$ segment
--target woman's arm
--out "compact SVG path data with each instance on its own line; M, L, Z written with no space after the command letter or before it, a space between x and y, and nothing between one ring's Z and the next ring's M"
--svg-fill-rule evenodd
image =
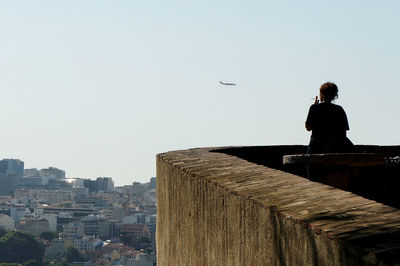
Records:
M313 124L314 117L313 112L313 107L314 107L319 104L319 100L317 95L315 98L314 104L310 106L309 110L305 124L305 127L307 131L311 131L312 129L312 128L310 124Z

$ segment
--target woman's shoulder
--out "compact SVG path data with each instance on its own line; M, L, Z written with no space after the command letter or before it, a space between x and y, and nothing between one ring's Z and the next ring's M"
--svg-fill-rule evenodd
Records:
M322 113L329 112L327 113L336 112L344 112L344 109L339 105L331 103L327 103L323 102L325 103L314 104L310 106L310 111L319 112L324 112Z
M337 104L332 104L334 103L330 104L334 107L331 108L334 108L338 110L344 111L343 107Z

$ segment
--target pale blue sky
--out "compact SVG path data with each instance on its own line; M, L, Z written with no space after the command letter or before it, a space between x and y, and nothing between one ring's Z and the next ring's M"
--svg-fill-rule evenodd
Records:
M308 144L309 135L304 128L304 121L309 107L322 82L335 81L340 89L338 103L344 107L348 116L351 130L348 135L355 144L399 144L400 54L400 1L148 1L0 1L0 64L1 116L0 158L18 158L24 160L27 167L43 168L53 166L66 170L68 177L95 178L99 176L112 176L118 185L129 184L133 181L145 182L155 174L155 155L165 151L195 147L235 145ZM218 84L219 80L238 83L237 87L226 87Z

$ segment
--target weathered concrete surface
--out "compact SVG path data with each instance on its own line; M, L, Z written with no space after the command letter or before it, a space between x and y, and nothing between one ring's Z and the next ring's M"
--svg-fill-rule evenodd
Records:
M385 166L385 154L367 153L331 153L329 154L306 154L284 155L283 158L283 165L292 167L290 169L307 168L307 176L310 180L332 186L336 188L352 192L357 190L350 185L352 184L359 185L359 182L363 182L359 173L361 169L369 170L373 168L370 167Z
M385 158L384 154L368 153L332 153L330 154L305 154L287 155L283 156L283 164L286 165L296 164L297 165L319 166L324 165L343 165L355 167L376 166L385 165Z
M313 182L295 175L252 163L227 154L210 152L213 148L205 148L164 153L157 156L157 251L158 265L354 265L392 265L400 262L400 212L396 209L329 186Z

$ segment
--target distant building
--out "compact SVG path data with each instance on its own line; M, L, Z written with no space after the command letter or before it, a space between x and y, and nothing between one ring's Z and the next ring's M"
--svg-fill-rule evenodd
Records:
M45 219L49 222L49 231L53 231L52 232L57 230L57 216L55 214L45 213L47 214L43 214L41 217Z
M49 176L41 175L39 169L38 171L36 168L24 169L24 172L23 177L19 180L18 187L22 189L39 189L48 184L50 178Z
M33 234L37 236L39 236L44 232L48 232L49 230L49 223L46 219L40 218L24 218L26 219L20 221L17 226L18 231L25 231Z
M19 189L15 190L14 197L15 198L19 199L20 198L26 197L30 199L32 199L41 200L42 202L51 203L57 203L67 201L73 201L74 197L74 194L72 190L64 189L43 189L43 186L42 189Z
M63 226L68 224L71 223L79 223L79 218L74 217L71 215L64 213L61 212L60 215L57 216L57 230L59 231L63 231Z
M39 189L41 188L48 183L48 177L46 180L45 177L23 177L18 180L18 188L27 189Z
M0 214L4 214L10 216L11 218L10 210L9 206L0 206Z
M27 169L23 170L23 176L19 182L18 187L28 189L37 189L41 188L50 189L58 189L68 187L65 181L65 171L54 167L50 167L43 169L39 170L35 168Z
M114 182L113 182L111 177L99 177L96 179L97 187L97 192L100 191L112 191L114 188Z
M81 222L84 226L84 231L85 235L92 236L99 236L100 232L100 229L101 225L109 221L108 220L108 219L104 217L95 216L93 215L89 215L91 216L87 216L81 219Z
M147 225L143 224L122 224L121 229L121 234L125 236L130 238L131 243L135 243L137 242L143 237L150 239L151 238L150 233L149 227Z
M138 223L143 224L149 224L151 221L151 217L149 214L142 212L135 212L137 213L123 217L122 222L123 223L134 224Z
M130 266L152 266L156 265L156 256L151 254L145 254L141 253L143 254L137 254L132 258L125 260L125 264L123 265Z
M149 190L154 189L156 189L156 177L152 177L150 180L149 185L148 183L148 188Z
M5 230L14 230L15 228L15 220L9 216L8 215L0 214L0 228L1 228Z
M101 191L113 191L114 189L114 183L111 177L99 177L95 180L93 180L87 179L83 180L83 186L89 190L89 193L97 193Z
M114 252L117 252L121 254L128 253L134 254L135 251L133 247L130 247L125 245L121 243L110 243L106 242L103 246L100 251L100 254L104 256L102 257L110 257L110 255ZM108 254L109 256L107 256Z
M99 239L94 237L86 236L85 237L78 239L73 239L73 246L76 248L80 251L91 252L89 251L99 250L103 246L103 242Z
M134 194L134 195L138 196L142 196L144 192L146 192L147 189L145 184L144 184L137 182L133 182L132 185L132 190Z
M23 197L28 198L29 198L30 194L30 190L28 189L18 189L14 191L14 198L16 199L25 198Z
M138 222L138 216L134 215L130 215L130 216L123 217L122 222L124 224L137 224Z
M17 188L18 180L23 177L24 166L24 162L20 160L16 159L4 159L0 161L0 196L3 195L12 195Z
M26 177L39 177L40 175L40 174L39 170L35 168L30 168L32 169L24 169L24 173L23 176Z
M81 221L84 226L84 231L85 235L94 236L98 236L99 232L99 217L93 216L88 216L83 218L82 217Z
M13 206L11 207L10 208L10 216L17 222L18 222L24 217L25 211L25 207L21 206Z
M42 200L47 203L57 203L67 201L73 201L74 198L73 191L69 190L40 190L39 192L38 199Z
M95 197L92 195L84 195L80 194L82 195L76 195L75 198L75 203L77 207L84 208L102 207L106 207L108 203L108 202L101 197Z
M127 265L127 262L130 261L134 260L136 256L135 257L135 252L131 252L130 251L126 252L120 253L119 262L120 265Z
M84 179L83 183L84 187L88 189L89 191L89 193L96 193L97 191L96 181L88 179Z
M99 237L104 240L110 239L116 236L120 236L119 235L117 232L117 226L115 222L107 220L101 220L99 224Z
M83 224L79 223L71 223L69 224L63 225L63 232L60 233L60 238L63 239L72 239L79 238L83 237L84 233L84 228Z
M51 179L65 179L65 171L54 167L50 167L46 169L41 169L39 174L44 177L48 177Z
M124 218L126 215L127 217L127 210L126 208L122 208L116 207L117 208L113 208L111 215L111 218L115 220L120 220Z
M57 189L66 189L71 190L73 185L67 182L63 179L49 179L48 183L44 186L44 189L54 190Z
M46 248L46 252L45 253L46 257L63 257L65 253L65 243L63 239L54 239L50 242L50 246Z
M149 223L151 224L147 224L148 228L149 228L150 236L150 240L153 246L157 245L156 244L156 223Z
M44 212L43 208L34 208L32 215L33 217L37 218L41 218L43 216Z
M0 172L5 174L8 175L15 175L19 177L22 177L24 173L24 162L18 159L4 159L0 161Z
M72 177L71 182L73 185L74 190L76 188L85 188L84 185L84 180L86 179L77 178L73 178Z
M156 223L156 220L157 216L158 215L154 214L150 216L150 223Z
M75 202L76 207L83 208L94 208L92 207L96 205L95 204L97 199L98 198L90 197L87 195L76 195L74 200Z

